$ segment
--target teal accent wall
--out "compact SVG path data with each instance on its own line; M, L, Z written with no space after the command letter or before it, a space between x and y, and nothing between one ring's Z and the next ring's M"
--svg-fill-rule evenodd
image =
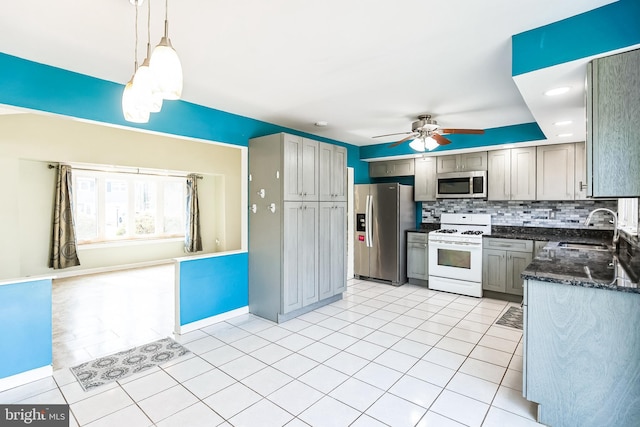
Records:
M640 43L640 0L620 0L608 5L553 23L512 36L512 75L514 76L590 56L600 54Z
M199 258L180 262L179 270L180 288L180 322L181 326L243 307L248 306L248 252L224 255L207 258Z
M474 148L495 145L542 140L546 138L536 122L495 128L486 129L484 134L480 135L449 135L445 136L453 142L445 146L440 146L430 153L445 153L451 150ZM407 143L391 148L388 143L379 144L361 147L360 152L361 159L373 159L390 156L415 155L419 153L411 149Z
M52 365L52 279L43 279L11 284L0 285L0 336L3 342L3 349L0 353L0 379L12 376L27 371Z
M173 135L227 143L240 146L248 146L248 139L280 132L285 132L329 143L346 147L348 166L353 167L356 182L368 180L368 169L366 163L360 161L359 147L346 143L299 131L183 101L168 101L164 103L162 111L152 115L147 124L137 124L124 121L121 109L121 100L123 85L27 60L6 54L0 52L0 104L15 106L83 119L95 122L135 129L141 129Z

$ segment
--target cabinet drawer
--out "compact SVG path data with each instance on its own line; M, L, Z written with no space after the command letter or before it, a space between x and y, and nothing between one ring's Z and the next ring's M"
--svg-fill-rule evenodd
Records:
M531 240L507 239L497 238L484 238L483 243L483 248L494 249L499 249L532 253L533 251L533 241Z
M426 233L412 232L408 232L407 235L407 242L410 243L427 243L428 241L428 234Z

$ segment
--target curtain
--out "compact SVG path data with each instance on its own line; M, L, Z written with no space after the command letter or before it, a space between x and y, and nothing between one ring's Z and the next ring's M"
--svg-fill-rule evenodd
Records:
M202 246L200 225L197 183L198 176L194 174L187 175L187 187L186 210L187 222L185 236L185 251L188 253L202 251Z
M71 167L66 165L59 165L58 170L55 194L55 202L53 220L53 235L52 233L49 267L56 269L61 269L80 265L76 250L76 237L74 220L73 216L72 183Z

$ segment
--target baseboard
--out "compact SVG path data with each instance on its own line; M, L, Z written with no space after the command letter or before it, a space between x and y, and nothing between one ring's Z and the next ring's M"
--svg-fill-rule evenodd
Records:
M221 322L237 316L249 313L249 306L245 306L240 308L223 313L183 325L177 326L175 333L179 335L185 334L189 332Z
M48 377L53 375L53 369L51 365L49 365L27 371L7 377L0 379L0 392L19 386L35 381Z

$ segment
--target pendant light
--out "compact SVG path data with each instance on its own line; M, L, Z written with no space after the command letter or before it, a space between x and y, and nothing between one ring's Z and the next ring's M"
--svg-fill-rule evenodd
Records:
M129 82L127 83L123 92L122 101L122 108L125 120L136 123L148 123L150 113L144 100L144 94L140 92L134 84L135 75L138 68L137 57L138 33L138 9L136 5L135 26L135 44L134 73Z
M150 47L150 2L149 0L147 10L147 47L146 56L143 62L137 70L133 82L136 90L140 92L143 98L142 101L151 113L155 113L161 110L163 101L162 94L156 91L156 85L155 76L149 66L150 62L149 60L151 52Z
M155 76L157 85L155 90L161 93L163 98L169 100L175 100L180 98L182 93L183 77L181 64L178 56L172 45L168 35L168 0L165 1L165 17L164 34L159 43L155 48L150 59L150 67Z

